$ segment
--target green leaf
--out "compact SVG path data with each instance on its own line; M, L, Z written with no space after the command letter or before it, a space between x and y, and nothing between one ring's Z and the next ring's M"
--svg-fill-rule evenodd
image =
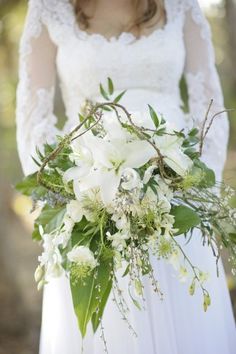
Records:
M152 107L152 106L148 104L149 110L150 115L153 121L156 128L158 128L160 124L160 122L156 112L155 111Z
M81 124L85 119L85 118L80 112L79 115L79 120Z
M199 187L207 188L211 188L211 187L215 186L216 182L215 175L214 171L206 166L203 162L197 159L197 160L194 161L194 165L202 170L203 174L203 177L200 183L199 182Z
M31 157L32 159L39 168L41 165L41 164L37 159L32 156Z
M101 314L105 307L107 301L111 286L110 282L111 270L111 261L100 260L98 268L92 272L86 279L80 279L75 283L71 281L70 282L71 289L74 307L82 337L85 337L87 326L93 315L98 310ZM94 316L94 324L95 331L99 324L99 317ZM98 286L101 290L99 292ZM95 271L97 273L95 277L95 275Z
M111 78L108 77L108 90L110 95L112 95L114 91L114 86L112 81Z
M41 161L45 160L44 159L44 156L41 152L37 146L36 148L36 153Z
M128 274L130 269L130 265L128 264L122 276L123 277L124 277Z
M35 221L36 227L38 226L36 225L42 225L43 229L45 233L49 233L53 231L62 225L63 219L66 211L66 207L63 207L53 208L46 205L42 210L40 215L39 216Z
M85 217L84 216L80 222L75 224L74 229L73 228L71 239L72 247L76 245L87 245L90 241L95 235L99 230L99 227L96 228L98 229L93 228L93 226L90 222L89 223ZM91 230L92 227L94 231L93 233L87 233L88 230Z
M118 103L126 92L126 90L123 91L115 98L113 102L116 103Z
M196 149L190 147L190 148L185 149L184 152L185 154L189 156L192 160L200 158L199 157L199 152L195 150Z
M23 194L23 195L30 196L34 193L40 196L45 194L47 191L44 187L40 186L37 181L37 172L34 172L36 173L26 176L22 181L18 182L15 186L15 189Z
M163 128L159 128L154 134L159 136L163 136L166 132L166 128L164 126Z
M36 241L40 241L42 238L39 231L39 226L38 224L34 224L34 229L32 233L32 239Z
M134 305L140 310L142 310L141 306L137 300L133 297L129 289L129 295Z
M104 106L101 108L106 111L112 111L112 109L108 107Z
M192 137L197 135L199 130L196 128L194 128L190 130L188 134L188 135Z
M166 122L166 121L162 115L161 120L161 124L165 124Z
M235 244L236 244L236 232L234 233L229 233L229 237L231 241Z
M191 147L196 145L199 141L198 137L194 136L195 137L189 137L186 139L184 141L182 145L184 147Z
M93 313L92 318L92 324L94 333L95 333L100 323L100 318L102 318L103 313L109 296L112 288L112 282L113 281L109 280L106 288L101 299L101 301L98 305L98 311Z
M183 234L187 232L192 228L197 226L201 221L201 220L198 214L192 209L186 206L180 205L178 206L173 206L171 210L171 213L175 218L174 228L176 228L180 230L174 235L178 235Z
M183 131L178 131L174 130L175 135L180 138L183 138L184 140L185 136L185 135Z
M99 87L100 87L100 92L103 97L107 100L109 100L108 94L107 93L103 87L101 83Z

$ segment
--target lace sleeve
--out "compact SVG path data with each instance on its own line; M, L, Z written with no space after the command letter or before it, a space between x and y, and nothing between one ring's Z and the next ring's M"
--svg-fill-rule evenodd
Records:
M199 6L197 0L188 0L188 5L186 5L184 32L184 36L186 51L185 76L187 82L189 99L190 115L198 127L201 128L203 120L211 99L213 99L213 103L210 116L224 109L223 97L219 77L215 65L215 59L213 45L211 39L211 34L210 27ZM226 157L229 131L228 120L227 114L224 113L216 117L216 118L206 138L203 150L202 158L211 168L215 170L217 180L221 180Z
M30 0L24 28L20 43L19 58L19 78L16 95L16 111L17 143L18 152L24 174L32 173L37 169L37 165L33 161L32 156L35 156L35 146L41 149L44 142L53 142L59 131L55 126L57 120L53 113L54 84L56 71L55 65L56 47L51 40L46 26L41 19L42 13L42 5L40 0Z

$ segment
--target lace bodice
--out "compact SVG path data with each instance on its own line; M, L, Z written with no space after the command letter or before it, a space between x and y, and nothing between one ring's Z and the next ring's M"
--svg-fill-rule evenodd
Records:
M200 127L210 100L214 100L212 113L223 109L223 100L221 88L216 68L209 26L196 0L165 0L167 20L163 28L154 30L151 34L136 39L132 33L122 32L119 37L106 38L100 34L90 34L80 29L69 0L30 0L24 29L20 45L19 82L17 92L17 135L18 149L24 173L31 173L37 168L31 157L35 155L35 146L40 148L45 141L53 142L56 134L62 133L56 128L57 120L53 113L53 105L55 77L58 72L67 119L63 132L67 131L76 124L78 113L86 98L97 99L99 83L105 81L108 76L113 79L117 91L128 90L123 102L132 110L143 110L146 103L151 103L178 126L191 125L191 119ZM220 178L225 159L228 137L228 124L227 115L223 114L215 122L208 136L203 153L203 158L213 167ZM190 113L185 115L181 108L182 104L179 89L179 82L184 73L188 88Z

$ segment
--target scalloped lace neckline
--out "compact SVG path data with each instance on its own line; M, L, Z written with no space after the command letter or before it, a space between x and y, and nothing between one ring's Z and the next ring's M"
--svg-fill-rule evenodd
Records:
M117 36L112 36L109 38L100 33L88 33L88 32L81 29L75 17L73 8L71 4L71 9L73 13L75 24L76 31L80 38L84 40L96 40L96 39L104 43L110 44L111 43L133 44L141 42L142 40L151 39L154 35L165 33L169 26L171 21L170 20L168 5L168 1L164 0L165 6L166 16L166 20L165 24L161 27L157 28L150 33L146 35L144 34L139 37L136 37L133 33L124 31L122 32Z

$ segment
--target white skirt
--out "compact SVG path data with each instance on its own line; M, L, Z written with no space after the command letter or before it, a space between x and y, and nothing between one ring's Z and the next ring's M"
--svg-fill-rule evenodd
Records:
M200 232L195 232L194 237L185 249L191 260L203 270L210 273L210 279L206 282L206 287L211 296L212 303L207 312L203 312L203 302L201 290L198 288L194 296L189 296L188 289L189 283L180 283L172 266L163 261L152 259L155 275L164 294L163 300L154 292L149 279L144 277L144 292L146 300L145 310L139 311L131 301L127 292L128 278L119 276L119 283L129 307L128 317L132 326L137 333L137 337L134 336L114 303L111 292L103 318L104 333L109 354L236 354L236 334L232 308L222 262L219 263L220 277L216 276L215 260L209 247L202 247ZM65 276L52 281L44 287L42 321L40 345L40 354L82 354L82 339L78 328L77 321L73 308L69 282ZM101 327L94 335L90 326L83 344L85 354L104 354L104 345L101 336ZM178 241L184 242L183 236L179 236Z

